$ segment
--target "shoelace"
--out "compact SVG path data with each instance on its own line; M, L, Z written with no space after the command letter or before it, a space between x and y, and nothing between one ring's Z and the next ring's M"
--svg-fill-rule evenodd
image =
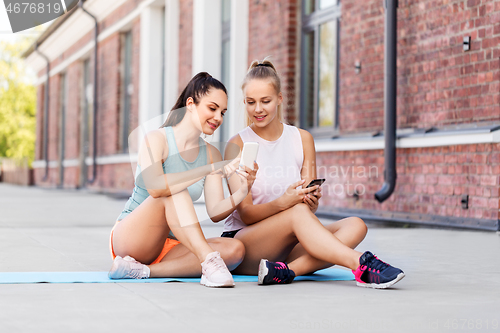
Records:
M223 262L221 257L216 257L214 256L210 258L204 263L204 267L203 267L205 271L208 271L209 268L214 271L218 270L222 272L224 272L226 269L224 262Z
M278 283L282 281L287 281L289 280L291 275L288 267L286 263L278 262L277 262L273 265L274 267L274 274L273 281L278 282Z
M377 271L379 272L385 269L390 265L384 262L379 259L374 255L369 261L366 265L367 266L373 271Z
M143 278L143 269L142 264L136 261L135 262L127 261L129 264L129 270L126 275L126 277L132 278L135 279L139 279Z

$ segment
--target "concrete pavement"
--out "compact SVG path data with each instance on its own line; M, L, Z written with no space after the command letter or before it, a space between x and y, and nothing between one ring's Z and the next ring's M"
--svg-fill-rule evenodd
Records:
M254 283L238 283L234 289L211 289L192 283L142 284L56 284L0 285L0 332L128 332L145 331L172 332L438 332L468 331L500 332L500 238L496 233L415 228L382 228L370 225L369 233L358 249L362 251L369 249L382 259L403 269L407 276L391 290L374 290L357 287L353 281L299 282L283 286L258 286ZM109 232L126 201L84 191L54 190L0 184L0 272L29 271L107 271L112 263L108 249ZM219 236L223 225L207 222L203 204L195 204L206 237ZM321 219L326 225L332 221Z

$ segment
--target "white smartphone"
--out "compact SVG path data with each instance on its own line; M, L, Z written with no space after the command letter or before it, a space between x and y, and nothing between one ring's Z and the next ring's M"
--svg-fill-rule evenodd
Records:
M241 167L241 165L244 165L248 167L253 170L254 168L254 162L256 159L258 151L259 144L256 142L245 142L243 147L240 161L240 169L243 170L245 169Z

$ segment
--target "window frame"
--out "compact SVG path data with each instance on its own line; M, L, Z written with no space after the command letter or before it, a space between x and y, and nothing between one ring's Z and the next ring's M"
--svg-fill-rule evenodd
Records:
M231 9L232 5L231 0L227 0L226 5L230 6L229 7L229 19L224 22L224 0L221 0L221 81L226 87L229 97L230 82L230 78L229 73L225 73L225 65L224 63L225 61L229 62L229 69L231 68L230 64L231 58L231 24L232 20L231 13ZM224 120L222 126L220 126L220 141L224 142L229 139L230 131L229 113L225 113ZM229 58L225 59L224 54L224 46L225 42L229 44L229 52L228 57ZM224 82L226 77L225 74L229 74L227 78L228 82Z
M93 103L88 97L89 84L92 88L93 84L92 60L91 58L87 58L82 61L82 69L83 73L82 77L83 113L82 146L82 151L84 159L93 156L91 151L93 142L93 132L92 120L93 114ZM92 98L96 98L93 95L93 88L92 91Z
M128 153L129 144L128 143L128 137L130 133L130 118L132 111L132 97L129 93L129 87L133 82L133 72L132 68L133 64L133 34L132 30L121 33L120 38L120 84L119 115L118 144L118 153ZM129 37L129 44L127 44L127 40ZM127 51L131 51L128 54Z
M300 127L306 129L315 137L331 137L339 134L339 80L340 36L340 27L341 5L340 1L335 5L320 10L316 10L306 16L305 11L305 1L301 1L302 19L300 30L301 39L300 60ZM334 103L335 107L334 112L334 125L322 128L317 125L319 102L319 33L321 25L334 20L336 27L336 35L335 46L336 50L335 73L335 99ZM307 117L305 104L306 98L306 89L304 89L307 75L306 74L306 40L305 35L314 31L314 72L313 76L314 92L314 127L305 127ZM315 3L315 8L319 8L319 0L313 0Z
M63 72L59 74L59 118L59 125L58 123L59 131L58 155L59 169L59 187L64 187L64 165L66 145L66 121L67 113L68 91L68 81L67 72Z

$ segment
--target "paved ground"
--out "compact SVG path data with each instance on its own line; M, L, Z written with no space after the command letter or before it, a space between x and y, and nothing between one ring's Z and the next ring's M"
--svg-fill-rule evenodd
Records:
M435 332L468 331L500 332L500 237L495 233L412 228L381 228L371 225L367 238L357 249L370 249L383 259L404 269L407 277L390 290L370 290L357 287L353 281L327 282L298 282L284 286L258 286L253 283L238 283L234 289L211 289L192 283L142 284L56 284L0 285L0 332L288 332ZM107 271L112 263L107 249L109 231L126 201L81 191L49 190L0 184L0 272L27 271ZM205 221L201 223L207 237L219 236L222 226ZM203 205L196 204L200 219L206 219Z

